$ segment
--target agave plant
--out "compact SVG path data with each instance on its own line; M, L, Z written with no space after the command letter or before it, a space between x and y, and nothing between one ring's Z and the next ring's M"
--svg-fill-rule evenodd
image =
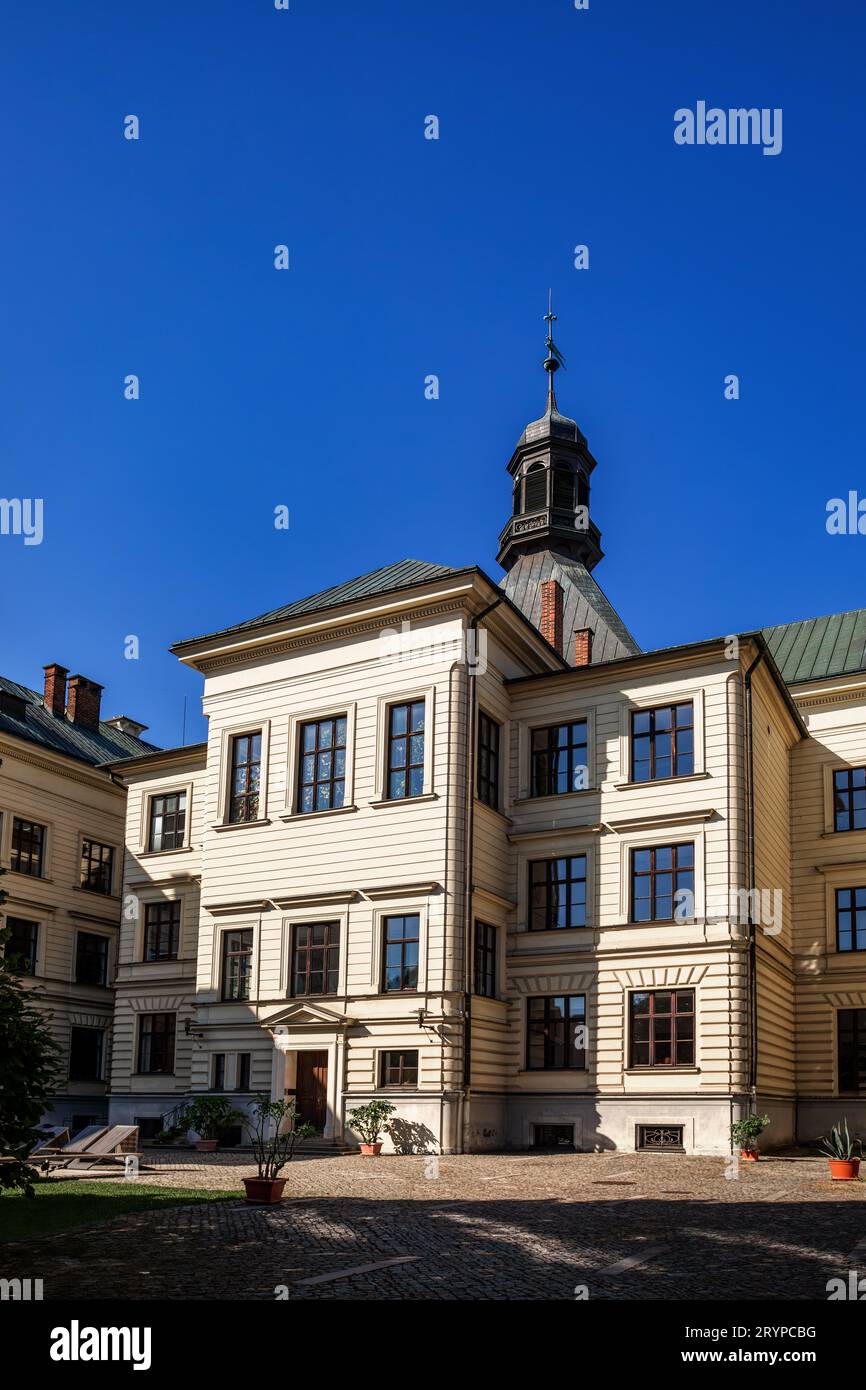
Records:
M851 1137L846 1117L839 1123L833 1126L830 1135L822 1138L822 1151L830 1159L848 1161L862 1156L862 1140Z

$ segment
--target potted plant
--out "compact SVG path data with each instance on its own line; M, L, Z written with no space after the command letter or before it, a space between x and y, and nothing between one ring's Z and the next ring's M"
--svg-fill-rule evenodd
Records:
M253 1151L257 1162L258 1176L243 1178L247 1203L274 1204L281 1200L286 1180L279 1175L284 1166L293 1159L296 1142L315 1133L314 1127L307 1123L298 1123L295 1101L271 1100L264 1096L258 1096L253 1103L253 1123L248 1125Z
M380 1134L388 1131L387 1118L397 1108L392 1104L382 1100L374 1100L365 1105L355 1108L348 1113L349 1126L361 1137L360 1150L362 1156L377 1156L381 1153L382 1145Z
M220 1138L226 1129L244 1119L243 1115L233 1107L225 1097L203 1095L195 1099L182 1110L179 1120L185 1130L191 1130L200 1136L195 1147L201 1152L212 1152L217 1149Z
M846 1117L840 1122L833 1126L830 1135L822 1139L822 1150L828 1158L832 1180L857 1180L862 1154L862 1143L859 1139L851 1138Z
M740 1157L746 1161L757 1161L759 1157L757 1142L758 1138L763 1131L771 1122L769 1115L759 1116L755 1114L750 1114L731 1125L731 1136L732 1144L740 1147Z

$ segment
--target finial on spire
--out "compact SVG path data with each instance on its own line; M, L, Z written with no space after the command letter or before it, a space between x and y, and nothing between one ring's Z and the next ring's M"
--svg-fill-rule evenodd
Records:
M557 409L554 391L554 375L560 366L565 367L565 361L555 344L552 336L553 324L559 317L552 312L552 292L549 288L549 296L548 311L543 320L549 325L546 340L547 356L543 364L544 369L548 374L548 396L547 409L549 413Z

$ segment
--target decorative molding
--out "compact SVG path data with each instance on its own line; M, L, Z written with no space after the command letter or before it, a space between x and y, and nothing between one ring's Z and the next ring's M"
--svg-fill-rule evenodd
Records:
M568 822L564 822L555 826L542 829L538 828L507 833L507 837L510 843L521 843L547 840L569 834L599 835L607 829L607 825L597 824L584 824Z
M516 910L518 906L517 900L507 898L480 884L476 883L472 885L472 891L473 897L480 897L485 898L500 907L508 911Z
M701 808L703 809L665 813L660 815L638 816L606 821L603 828L618 833L679 826L708 821L718 815L716 808Z
M613 971L614 977L624 987L633 989L656 988L693 987L700 983L710 968L706 965L681 965L683 966L629 968Z
M0 741L0 755L22 763L38 767L68 780L92 786L96 784L103 789L111 791L123 798L126 790L118 786L112 779L111 774L97 767L83 764L57 749L57 758L64 758L64 762L59 764L48 757L31 751L32 745L28 742L26 750L22 750L17 742L10 744ZM82 768L90 766L89 776ZM67 761L73 765L67 767Z
M178 1012L185 1008L190 1009L195 1008L195 1003L187 994L169 995L148 995L146 999L130 997L126 1001L132 1013Z
M70 1026L95 1028L103 1031L110 1028L112 1023L112 1015L108 1013L87 1013L73 1009L68 1015Z
M855 988L849 991L842 991L826 992L820 997L834 1008L866 1008L866 990Z
M355 901L359 895L355 889L347 891L324 892L293 896L292 897L276 896L271 900L271 904L283 911L290 911L297 908L308 906L323 906L345 904Z
M240 915L255 912L259 913L274 909L274 903L269 899L256 899L254 900L240 900L232 902L202 905L202 910L213 916L234 915Z
M581 974L559 972L554 974L535 974L525 977L510 977L510 988L520 996L527 996L564 993L569 992L588 993L598 976L593 972L585 972Z
M376 900L408 896L427 895L441 891L441 884L437 881L423 881L421 882L368 887L359 889L361 895L370 900Z

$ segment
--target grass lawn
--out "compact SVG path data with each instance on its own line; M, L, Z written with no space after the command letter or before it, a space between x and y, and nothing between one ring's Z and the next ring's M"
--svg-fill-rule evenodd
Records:
M150 1210L160 1210L171 1205L190 1204L219 1200L237 1200L242 1194L237 1192L149 1186L131 1181L105 1181L60 1180L35 1184L36 1198L28 1199L21 1194L4 1193L0 1198L0 1243L50 1234L80 1226L104 1223L128 1213Z

